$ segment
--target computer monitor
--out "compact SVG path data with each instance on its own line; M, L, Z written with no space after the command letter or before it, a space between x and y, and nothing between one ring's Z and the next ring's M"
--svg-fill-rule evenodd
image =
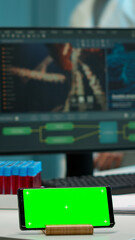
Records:
M83 152L116 150L135 149L135 44L135 29L90 29L24 28L1 28L0 31L0 154L39 153L78 152Z

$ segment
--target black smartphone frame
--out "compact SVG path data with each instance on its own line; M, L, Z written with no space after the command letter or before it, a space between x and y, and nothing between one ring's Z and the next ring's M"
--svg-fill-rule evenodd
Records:
M18 189L17 196L18 194L18 201L19 217L19 221L20 229L23 230L42 230L45 228L26 228L25 223L24 205L23 192L23 190L25 189ZM92 226L95 228L110 228L114 226L115 225L114 216L113 208L112 197L111 188L108 186L100 186L102 187L106 187L107 193L108 204L109 210L110 221L110 225L108 226ZM40 188L42 189L36 188L33 189L41 190L45 190L45 188ZM94 188L93 187L90 187L90 188ZM94 187L95 188L96 188L98 187Z

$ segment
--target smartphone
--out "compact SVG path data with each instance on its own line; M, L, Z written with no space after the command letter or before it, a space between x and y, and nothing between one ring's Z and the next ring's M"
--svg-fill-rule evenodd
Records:
M45 229L46 225L67 225L90 224L96 227L114 227L114 220L112 200L110 187L78 187L76 188L49 188L27 189L18 189L18 195L19 215L20 229L22 230Z

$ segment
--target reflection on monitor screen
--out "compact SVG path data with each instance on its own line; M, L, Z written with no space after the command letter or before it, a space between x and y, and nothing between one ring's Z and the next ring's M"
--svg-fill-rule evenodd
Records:
M135 105L135 49L134 30L121 29L97 29L29 29L17 28L8 29L0 29L0 93L0 153L38 153L55 152L116 150L133 149L135 142L135 115L134 111Z

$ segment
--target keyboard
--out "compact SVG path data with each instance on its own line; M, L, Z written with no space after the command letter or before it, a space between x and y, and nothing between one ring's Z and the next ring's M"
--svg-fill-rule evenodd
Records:
M128 174L119 174L115 175L99 176L91 176L91 175L76 177L69 177L56 179L48 180L42 180L42 185L48 188L49 187L73 187L86 187L105 186L110 186L112 190L112 193L113 195L120 194L135 193L135 173L132 173Z

